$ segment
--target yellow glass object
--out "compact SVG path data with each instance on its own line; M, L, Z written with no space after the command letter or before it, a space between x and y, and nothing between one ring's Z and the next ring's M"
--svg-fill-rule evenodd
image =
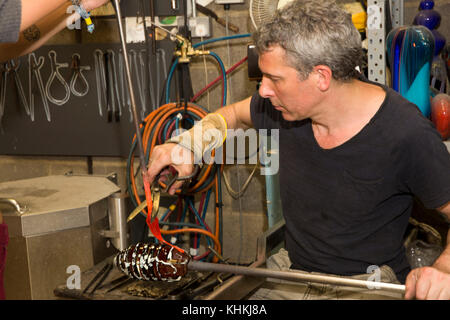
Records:
M352 15L352 21L358 31L363 32L361 31L365 31L366 26L367 16L366 12L361 12Z

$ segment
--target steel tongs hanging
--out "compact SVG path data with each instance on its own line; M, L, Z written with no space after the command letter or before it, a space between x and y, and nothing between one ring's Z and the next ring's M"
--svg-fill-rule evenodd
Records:
M18 71L20 67L20 59L17 65L14 60L13 58L9 63L9 71L13 71L14 79L21 103L25 110L27 115L30 116L30 110L29 105L26 98L22 83L19 76Z
M90 87L88 82L83 73L84 70L88 71L92 68L89 66L81 66L80 63L80 54L76 53L75 52L72 56L71 70L72 68L73 72L70 83L70 89L72 93L73 94L78 97L82 97L86 95L89 91ZM79 91L76 89L76 85L75 84L79 78L81 82L84 87L84 91Z
M41 55L37 61L34 51L28 55L29 73L28 77L29 83L29 97L30 117L33 122L35 118L34 109L34 92L33 94L34 83L38 83L37 84L39 90L46 115L48 121L51 121L50 111L41 74L40 71L44 64L45 60ZM35 81L32 80L35 79Z
M70 90L69 86L59 71L60 68L67 68L69 63L58 63L56 59L57 55L54 50L51 50L47 53L50 59L52 72L46 84L46 93L48 100L54 104L55 104L60 106L66 104L70 97ZM64 98L60 99L53 97L50 90L52 85L55 78L59 81L64 88L65 92Z

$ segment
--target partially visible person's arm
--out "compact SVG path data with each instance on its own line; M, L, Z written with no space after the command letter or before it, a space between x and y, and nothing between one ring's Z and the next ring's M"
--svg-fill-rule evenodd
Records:
M30 12L22 14L22 19L21 30L18 41L13 43L6 43L0 44L0 62L4 62L13 58L21 56L34 51L47 42L50 38L69 25L73 24L80 17L78 13L67 9L73 2L65 0L63 1L58 0L60 5L49 12L38 20L34 18L26 18L27 22L24 22L24 15L29 15ZM81 2L87 11L89 11L102 5L110 0L85 0ZM27 2L33 3L30 8L42 2L41 1L29 0L24 0L23 4ZM22 7L22 11L26 11L30 9ZM39 12L36 16L42 16ZM45 8L49 9L49 5Z
M28 28L32 25L46 17L49 14L64 4L68 6L72 3L67 0L47 0L43 1L29 0L22 0L22 12L21 17L20 32Z
M250 110L251 97L243 100L227 106L220 108L216 112L222 115L225 119L227 123L227 127L230 129L235 129L239 128L246 129L251 127L252 125Z
M431 300L450 300L450 229L447 236L447 243L444 250L432 266L413 269L408 276L406 280L406 289L405 298L410 299L414 298L424 300L424 299ZM447 204L437 209L439 211L445 215L450 221L450 201Z
M447 272L450 276L450 228L447 234L447 240L446 247L440 256L435 262L433 265L435 267L442 271ZM437 209L437 210L445 215L447 219L447 221L450 221L450 202L447 203L447 204ZM450 287L449 290L450 292Z
M43 1L31 0L22 0L22 13L21 18L20 31L22 31L30 27L30 26L43 19L48 15L63 5L67 8L73 2L66 0L47 0ZM86 10L89 11L98 7L110 0L84 0L80 2Z
M6 43L0 44L0 62L4 62L11 59L21 56L34 51L44 44L52 37L68 25L75 22L80 16L76 12L70 15L66 12L69 2L67 4L63 4L53 12L46 16L46 18L41 20L21 31L18 42L12 43Z

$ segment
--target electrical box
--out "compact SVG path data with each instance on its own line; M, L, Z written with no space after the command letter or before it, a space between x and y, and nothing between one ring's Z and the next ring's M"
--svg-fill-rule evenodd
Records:
M191 36L194 37L211 37L211 21L209 17L201 16L196 16L198 17L193 17L189 18L188 25L191 32Z

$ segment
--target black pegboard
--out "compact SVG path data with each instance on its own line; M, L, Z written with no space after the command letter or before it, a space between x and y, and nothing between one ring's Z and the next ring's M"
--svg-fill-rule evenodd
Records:
M134 134L134 123L130 121L130 115L128 109L124 109L120 121L108 121L106 109L100 117L97 100L96 77L94 67L94 50L99 49L104 52L108 49L112 49L116 54L116 65L118 66L118 52L121 47L119 43L109 44L90 44L45 46L35 51L36 57L42 56L46 59L41 72L44 84L48 81L51 73L51 67L48 52L53 49L57 54L57 61L61 63L69 63L69 68L61 68L60 72L68 84L70 81L72 73L70 66L74 52L80 54L82 66L90 66L92 70L83 72L90 86L89 92L83 97L78 97L72 94L68 102L61 106L56 105L49 102L51 121L47 120L38 90L35 87L35 118L33 122L21 105L12 73L8 75L5 111L2 120L0 131L0 154L7 155L55 155L78 156L114 156L127 157L131 146L131 141ZM22 56L20 62L19 75L28 101L28 56ZM165 43L159 40L158 47L166 51L166 69L169 70L174 45L169 41ZM51 91L53 96L61 99L64 95L65 89L55 80ZM152 69L153 91L155 92L157 77L153 58ZM145 44L128 44L128 49L133 49L137 51L145 49ZM139 114L140 106L136 83L137 79L132 71L136 98ZM163 79L161 74L159 86L161 91L164 86ZM152 108L148 103L147 110L151 112ZM159 100L155 104L159 106Z

